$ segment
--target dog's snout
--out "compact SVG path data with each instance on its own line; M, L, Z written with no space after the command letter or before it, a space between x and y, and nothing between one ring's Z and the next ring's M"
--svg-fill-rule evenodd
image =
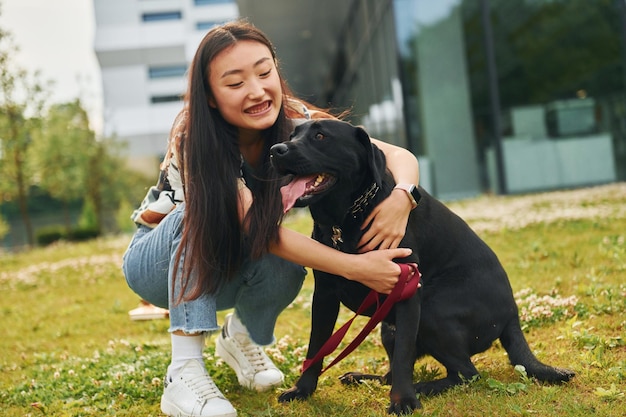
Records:
M270 148L270 152L271 156L281 156L287 153L289 149L288 150L288 146L284 143L279 143L274 145Z

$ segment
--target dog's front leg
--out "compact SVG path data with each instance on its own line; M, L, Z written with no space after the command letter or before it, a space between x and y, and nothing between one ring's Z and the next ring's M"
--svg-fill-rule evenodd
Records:
M396 321L395 344L391 365L392 385L390 393L390 398L391 402L387 413L394 414L411 414L417 408L421 408L421 404L415 393L412 380L416 345L421 309L418 293L413 296L409 299L397 303L395 307L396 311Z
M332 285L329 285L327 280L340 279L339 277L328 277L324 274L314 270L315 278L315 288L313 296L310 340L306 358L312 360L325 343L332 335L339 311L340 306L340 302L336 292L332 290ZM286 402L294 400L304 400L311 396L316 389L319 376L321 372L323 364L323 360L312 365L304 372L296 383L295 386L282 393L279 397L279 402Z

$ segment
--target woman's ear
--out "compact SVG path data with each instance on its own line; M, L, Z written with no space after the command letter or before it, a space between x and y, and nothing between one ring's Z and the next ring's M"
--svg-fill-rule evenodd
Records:
M217 107L217 105L213 97L208 97L207 102L208 100L208 105L212 108L216 109Z

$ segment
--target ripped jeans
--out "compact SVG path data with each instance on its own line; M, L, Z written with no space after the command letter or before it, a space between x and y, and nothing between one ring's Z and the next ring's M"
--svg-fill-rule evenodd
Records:
M140 225L123 257L123 270L129 287L143 299L157 306L170 309L170 332L181 330L187 333L209 332L219 330L216 312L227 309L234 308L242 322L248 330L253 341L260 345L268 345L274 341L274 328L278 316L295 298L301 289L306 273L303 267L269 254L257 260L246 260L242 265L233 279L228 282L215 294L205 294L194 300L173 303L178 299L180 288L172 289L172 270L174 266L176 254L181 241L184 204L180 204L153 229Z

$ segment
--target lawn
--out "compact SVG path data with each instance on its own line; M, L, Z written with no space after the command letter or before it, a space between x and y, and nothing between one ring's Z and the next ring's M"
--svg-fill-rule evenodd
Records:
M519 196L488 196L448 203L493 247L509 275L517 299L526 338L540 360L553 365L573 369L577 375L569 384L541 385L510 366L500 343L473 358L482 378L433 398L421 398L423 409L415 411L414 416L622 416L626 414L626 183L583 189ZM127 314L139 301L126 284L120 268L122 255L131 236L123 235L77 244L65 243L21 253L0 253L0 316L5 330L0 342L0 412L1 416L160 416L159 403L164 373L169 361L168 320L131 322ZM309 275L300 295L279 319L276 334L277 343L267 350L287 376L285 386L267 393L250 392L238 386L234 372L214 358L214 338L209 338L205 352L207 365L216 382L242 416L385 416L389 387L371 383L355 387L342 387L336 377L349 370L385 373L388 362L376 331L372 333L356 351L322 376L316 394L307 402L278 404L276 395L296 381L307 346L312 279ZM445 370L428 357L415 365L414 380L435 378ZM287 225L308 235L312 223L306 213L301 211L288 218ZM354 335L366 320L358 318L349 336ZM342 309L339 322L344 323L353 315Z

